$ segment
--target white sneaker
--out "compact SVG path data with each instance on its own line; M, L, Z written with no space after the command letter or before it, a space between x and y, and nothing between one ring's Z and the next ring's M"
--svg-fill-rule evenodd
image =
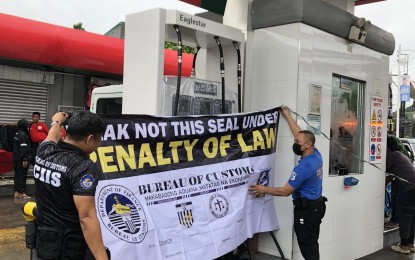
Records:
M391 250L397 252L404 254L409 254L411 252L410 249L403 249L400 244L399 242L397 245L395 245L391 246Z

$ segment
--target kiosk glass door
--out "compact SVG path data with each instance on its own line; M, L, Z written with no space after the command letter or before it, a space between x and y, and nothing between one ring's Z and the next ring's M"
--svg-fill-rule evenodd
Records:
M330 148L330 175L346 175L352 173L361 173L362 167L360 160L362 156L363 138L363 121L364 117L363 110L363 96L364 82L349 78L337 75L333 75L332 83L331 112L331 126L330 133L332 140Z

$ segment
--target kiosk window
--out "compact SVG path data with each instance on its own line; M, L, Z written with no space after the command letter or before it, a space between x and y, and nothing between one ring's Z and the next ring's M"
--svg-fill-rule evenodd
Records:
M330 144L330 159L329 161L330 175L346 175L352 173L362 173L362 166L360 160L363 156L362 152L363 144L363 121L364 117L363 112L363 96L364 82L357 80L337 75L333 75L332 84L331 111L330 135L333 141ZM343 149L342 147L346 148L347 150Z

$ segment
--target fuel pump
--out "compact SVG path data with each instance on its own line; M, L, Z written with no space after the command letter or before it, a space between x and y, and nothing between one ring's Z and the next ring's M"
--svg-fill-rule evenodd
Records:
M159 8L128 15L126 19L126 37L130 40L126 42L125 51L123 97L122 114L133 114L174 115L205 115L231 113L241 111L241 81L242 74L240 53L243 48L244 35L241 30L218 23L207 19L191 15L175 10L167 10ZM163 50L165 41L178 42L178 69L177 76L165 76L161 66L164 62ZM181 73L182 51L182 45L190 46L196 49L193 62L191 77L182 77ZM225 74L225 61L228 68L229 73ZM144 35L148 39L140 40ZM155 42L149 47L148 42Z

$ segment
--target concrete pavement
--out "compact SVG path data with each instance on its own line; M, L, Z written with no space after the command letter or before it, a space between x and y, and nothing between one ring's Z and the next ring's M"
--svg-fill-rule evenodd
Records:
M22 216L20 210L22 206L25 202L30 201L27 199L16 199L12 196L5 196L0 198L0 259L9 260L15 260L30 259L30 250L25 247L24 236L24 225L26 222ZM0 189L2 188L0 185Z

